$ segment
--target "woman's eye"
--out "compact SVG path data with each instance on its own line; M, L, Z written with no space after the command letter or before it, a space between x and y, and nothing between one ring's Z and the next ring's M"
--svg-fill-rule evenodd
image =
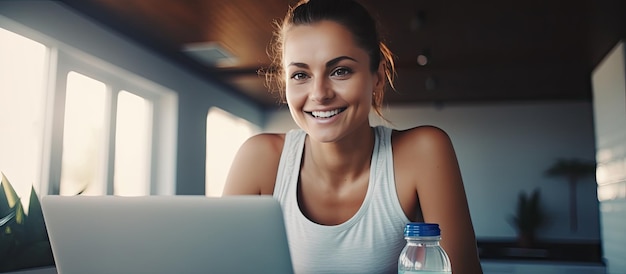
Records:
M292 79L297 80L303 80L307 78L307 75L301 72L297 72L299 73L294 73L291 77Z
M335 70L334 70L331 75L334 76L345 76L351 73L351 70L347 68L339 68Z

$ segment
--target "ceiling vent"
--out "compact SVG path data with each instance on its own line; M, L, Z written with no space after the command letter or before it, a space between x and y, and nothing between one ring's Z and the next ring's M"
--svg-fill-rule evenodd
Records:
M183 47L182 51L187 54L187 55L204 64L213 67L227 67L235 65L237 62L237 58L230 52L223 47L217 42L205 42L201 43L193 43L187 44Z

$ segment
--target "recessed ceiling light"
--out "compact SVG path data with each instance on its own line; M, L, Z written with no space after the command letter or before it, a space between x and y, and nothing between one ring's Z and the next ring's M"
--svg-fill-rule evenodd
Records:
M238 61L236 57L229 51L219 43L215 42L202 42L200 43L193 43L187 44L183 47L182 51L191 57L209 66L214 67L226 67L235 65Z
M427 65L429 61L427 56L425 54L421 54L417 56L417 61L418 65L423 66Z

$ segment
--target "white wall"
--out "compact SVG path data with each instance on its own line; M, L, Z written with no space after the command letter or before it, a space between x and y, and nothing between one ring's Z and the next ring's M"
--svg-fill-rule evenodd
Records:
M441 107L422 105L394 107L386 111L385 115L398 129L427 124L438 126L448 132L454 144L460 164L476 234L479 239L503 239L515 237L515 231L506 219L513 213L519 190L531 190L536 187L541 189L544 203L550 215L551 223L540 231L540 237L554 241L568 240L599 241L598 201L597 200L595 178L590 178L578 184L578 231L572 232L569 228L567 183L564 179L546 177L543 173L558 157L573 157L590 160L595 160L594 133L592 107L590 102L569 101L563 102L479 104L475 105L445 105ZM269 116L265 131L272 132L282 132L296 127L285 107ZM375 118L374 124L381 123Z
M607 260L607 273L611 274L626 273L626 124L626 57L624 43L620 42L605 58L592 74L596 139L597 157L598 166L597 170L598 190L600 201L601 220L604 256Z

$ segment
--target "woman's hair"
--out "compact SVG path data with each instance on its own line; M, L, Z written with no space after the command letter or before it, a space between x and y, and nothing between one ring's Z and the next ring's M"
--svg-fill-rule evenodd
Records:
M327 20L339 23L350 31L358 46L365 50L369 54L371 72L376 72L380 62L384 60L384 70L387 82L393 87L393 78L395 71L393 55L380 36L377 23L364 6L352 0L302 0L294 7L290 8L282 22L277 22L273 40L268 53L271 59L272 63L269 71L265 72L267 84L270 88L274 87L279 93L281 101L285 103L285 81L283 64L283 46L286 32L293 26L308 25ZM384 89L373 93L372 106L377 114L382 117L381 111L384 94Z

